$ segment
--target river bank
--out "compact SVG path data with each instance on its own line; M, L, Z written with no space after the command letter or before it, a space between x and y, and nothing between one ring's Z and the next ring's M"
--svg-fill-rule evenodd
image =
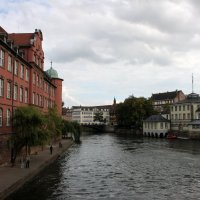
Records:
M40 152L36 155L31 155L30 166L30 168L21 168L19 161L14 167L9 166L1 167L0 168L0 200L4 199L24 185L25 183L29 181L33 178L46 167L52 163L64 152L73 144L73 140L69 139L61 141L62 145L62 149L60 146L59 148L59 144L55 144L53 147L53 152L54 153L50 154L49 148L47 148Z

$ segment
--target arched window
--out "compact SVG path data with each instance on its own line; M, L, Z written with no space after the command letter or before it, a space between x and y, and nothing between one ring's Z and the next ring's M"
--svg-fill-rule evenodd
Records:
M0 108L0 127L4 126L3 125L3 110L4 109Z
M11 113L10 109L7 109L7 118L6 125L9 126L11 125Z

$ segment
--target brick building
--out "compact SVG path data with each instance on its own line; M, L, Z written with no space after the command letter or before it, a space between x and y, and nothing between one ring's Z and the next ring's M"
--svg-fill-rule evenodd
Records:
M11 121L13 112L16 108L20 106L33 105L38 108L43 112L47 112L49 107L56 105L59 114L61 115L62 107L62 82L63 80L59 78L57 73L52 67L45 72L44 69L44 53L42 47L43 36L41 30L35 29L35 33L14 33L10 34L5 31L1 26L0 28L0 151L3 146L7 145L7 140L9 136L12 132L12 125ZM1 160L2 154L0 154L0 164Z

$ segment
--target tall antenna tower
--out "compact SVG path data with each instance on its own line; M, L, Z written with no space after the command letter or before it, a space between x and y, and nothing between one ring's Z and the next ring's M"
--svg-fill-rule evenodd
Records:
M193 76L193 72L192 74L192 93L194 93L194 87Z

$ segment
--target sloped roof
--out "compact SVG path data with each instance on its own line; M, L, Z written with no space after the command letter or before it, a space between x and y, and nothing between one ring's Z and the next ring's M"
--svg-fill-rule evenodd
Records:
M151 115L151 116L144 120L144 121L149 122L169 122L169 120L165 118L161 115Z
M160 93L152 94L152 100L171 100L175 98L177 96L178 92L181 92L177 90L175 91L170 92Z
M186 99L183 100L176 103L176 104L191 103L200 103L200 99L199 95L195 93L190 93L192 94L187 95Z
M14 41L14 45L19 46L17 45L22 46L26 46L30 45L30 40L34 38L34 34L32 33L11 33L13 34L9 34L8 37L9 39Z
M0 25L0 33L6 33L7 35L7 33Z

